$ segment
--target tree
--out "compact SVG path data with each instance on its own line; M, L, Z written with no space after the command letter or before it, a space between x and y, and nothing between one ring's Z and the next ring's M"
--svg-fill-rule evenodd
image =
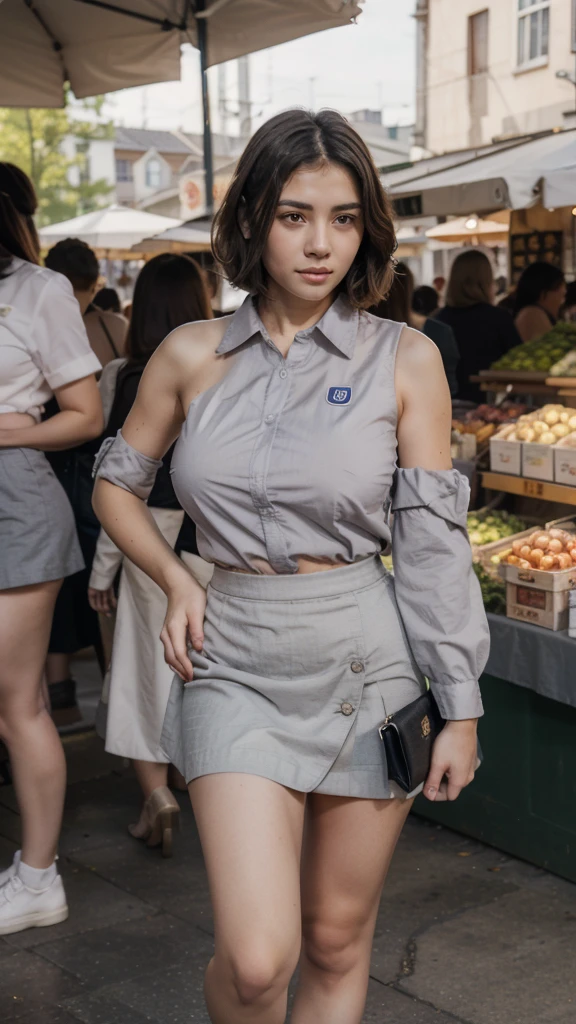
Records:
M83 151L91 139L113 138L113 124L98 121L104 100L100 97L77 104L73 109L68 99L65 109L42 109L0 108L0 160L12 162L24 170L33 181L39 200L37 220L40 226L64 220L97 208L110 195L111 187L103 178L93 182L82 180L86 159ZM76 140L76 156L70 157L64 153L64 141L72 137ZM73 115L73 111L84 111L92 115L93 120L83 120ZM72 168L79 168L80 173L74 173Z

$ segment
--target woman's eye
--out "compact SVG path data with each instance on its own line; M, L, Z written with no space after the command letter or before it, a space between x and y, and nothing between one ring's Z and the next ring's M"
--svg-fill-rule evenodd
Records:
M354 221L354 217L347 215L341 215L335 220L340 224L349 224Z
M299 223L302 219L302 215L298 213L290 213L281 218L290 223Z

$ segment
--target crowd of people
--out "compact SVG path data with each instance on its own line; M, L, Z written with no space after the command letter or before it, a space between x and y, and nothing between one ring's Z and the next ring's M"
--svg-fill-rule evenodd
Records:
M301 451L327 428L323 415L312 425L304 392L281 445L284 476L266 490L269 450L265 446L240 470L263 407L270 426L285 407L284 382L310 354L306 346L316 328L318 367L310 361L308 381L316 373L329 407L352 399L341 379L353 350L350 330L361 331L362 315L386 352L398 352L399 380L406 378L399 454L410 477L405 504L396 499L398 552L404 543L401 522L422 504L417 487L431 493L448 478L455 497L463 483L436 453L433 439L422 449L420 426L451 397L479 401L481 392L469 379L511 348L544 332L573 301L560 270L540 262L526 269L512 297L499 306L490 258L470 248L455 257L445 289L416 284L408 264L394 264L391 216L365 145L338 121L293 111L253 148L248 147L218 219L217 253L231 280L254 295L220 328L206 274L191 255L160 254L142 266L126 319L114 288L104 287L94 251L78 238L59 242L41 259L34 219L36 199L30 180L13 164L0 165L0 736L8 751L22 822L22 844L11 866L0 873L0 934L64 920L69 911L56 860L65 789L65 762L56 727L80 718L69 659L82 648L94 647L104 680L98 720L108 750L131 760L142 791L142 807L129 833L169 856L180 809L172 788L196 785L198 819L210 849L209 801L227 806L221 794L198 785L211 773L249 771L302 794L314 760L299 774L289 763L309 753L244 748L247 768L232 749L198 769L175 720L188 712L173 684L175 671L189 685L194 664L198 722L190 730L205 728L219 692L236 708L236 691L250 691L252 703L234 711L235 727L249 728L251 715L277 734L281 700L275 690L258 694L243 638L253 627L242 617L249 604L266 620L271 647L257 650L266 664L289 657L292 675L308 671L312 656L281 642L281 616L293 610L268 583L274 574L295 573L318 605L337 601L383 582L369 557L388 541L387 527L376 523L381 498L325 497L331 514L322 519L322 469L309 467L305 453L295 467L290 445ZM342 728L335 740L317 740L330 785L315 787L319 798L364 797L396 803L391 782L371 782L371 747ZM303 210L323 210L329 194L341 199L327 228L310 230L299 257L302 294L283 325L269 306L271 281L277 295L288 293L282 268L305 228ZM231 642L245 651L245 670L226 672L201 704L204 665L197 612L215 570L218 581L207 622L227 664ZM171 588L161 578L162 555L176 558L196 588L185 618L192 650L170 631ZM214 459L232 482L225 492L212 466L193 456L212 499L182 501L189 482L180 457L171 465L178 437L192 460L192 433L208 453L219 443ZM405 681L395 698L398 708L421 693L423 685L399 630L393 671ZM437 693L445 717L455 726L482 713L470 668L462 705ZM257 160L271 163L288 126L302 149L284 175L263 179ZM407 622L418 615L416 589L398 568L395 596ZM302 804L290 797L284 809L259 788L269 814L296 827ZM411 641L434 679L443 677L430 643L413 625ZM223 1020L235 1001L225 984L219 996L212 978L209 998L214 1020ZM361 702L366 720L379 715L377 694L370 711L363 696L337 704L339 720L343 727ZM298 531L313 535L317 561L297 558L288 551ZM343 578L316 569L344 566L353 562L359 579L349 594ZM282 206L284 219L263 221L257 199L270 192L270 209ZM289 522L286 479L304 510L300 521ZM344 435L336 453L327 434L322 444L328 466L345 457ZM482 613L478 612L469 648L487 647ZM388 491L394 470L396 439L386 437ZM404 806L390 822L389 856L407 810ZM304 984L317 985L312 934ZM363 369L365 394L380 379L376 362ZM255 509L262 520L264 544L251 546ZM396 637L397 607L383 601L381 610ZM419 361L430 364L424 387L414 390ZM221 523L234 520L231 502L245 522L227 535ZM360 647L350 663L354 679L366 668ZM234 640L223 637L218 618L225 606ZM299 691L292 685L284 714L295 716ZM441 362L418 345L422 334L435 343ZM306 644L315 644L303 615L296 626ZM233 366L222 394L222 352ZM451 528L457 514L449 509L436 518ZM325 283L329 275L345 283L346 295ZM200 521L205 539L201 558L194 524ZM95 459L98 481L97 516L92 503ZM440 772L430 798L446 789ZM188 372L199 381L187 390L181 382ZM171 706L172 734L166 739L166 711ZM315 320L301 312L306 303L319 312ZM324 306L313 295L320 284L326 291ZM357 214L369 193L362 229ZM396 415L391 382L389 421ZM322 634L325 654L335 637ZM462 579L469 578L464 545ZM360 444L376 443L369 430ZM285 512L269 511L277 499ZM332 510L344 501L347 514Z

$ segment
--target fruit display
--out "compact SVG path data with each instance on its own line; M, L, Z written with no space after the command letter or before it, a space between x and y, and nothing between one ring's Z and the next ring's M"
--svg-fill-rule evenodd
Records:
M576 348L576 324L568 322L559 322L549 331L540 337L515 347L508 352L493 364L489 369L498 370L550 372L551 368L572 350Z
M474 562L473 567L474 571L479 581L484 605L487 612L502 615L506 615L506 585L501 579L492 577L483 567L480 563Z
M576 376L576 349L570 351L559 361L552 366L549 372L551 377L571 377Z
M515 424L509 424L502 427L493 435L497 440L518 441L548 445L556 444L576 430L576 409L557 404L548 404L540 409L521 415Z
M493 543L526 530L526 523L518 517L505 511L488 510L475 512L469 512L467 519L467 526L471 544L478 547L486 544Z
M504 557L504 551L501 556L501 562L516 566L521 569L538 569L544 571L560 571L574 568L576 564L576 535L560 528L538 529L528 536L514 540L511 545L512 551Z

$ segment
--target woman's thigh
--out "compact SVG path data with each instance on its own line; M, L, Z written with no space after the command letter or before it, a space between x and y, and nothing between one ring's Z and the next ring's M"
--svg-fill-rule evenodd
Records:
M257 956L269 954L281 960L293 954L297 957L300 945L300 864L305 796L262 777L236 773L221 773L201 777L190 783L189 789L207 868L215 920L216 951L236 962L252 950Z
M47 650L54 606L62 581L57 580L39 584L0 591L0 698L26 702L40 694L42 673Z
M412 803L408 800L375 800L342 798L311 793L308 802L302 862L302 917L305 945L311 944L320 958L325 954L327 967L336 966L338 958L354 957L359 947L370 948L381 892L397 841ZM348 968L353 964L342 964Z

